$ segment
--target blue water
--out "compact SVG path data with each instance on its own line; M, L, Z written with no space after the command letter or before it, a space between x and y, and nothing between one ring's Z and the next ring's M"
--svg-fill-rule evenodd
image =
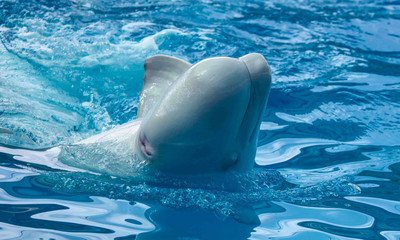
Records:
M1 0L0 8L0 239L296 239L400 239L400 2L395 0L361 1L176 1L74 0L47 1L43 0ZM251 52L258 52L264 55L272 68L273 82L269 101L263 116L254 172L242 174L180 178L158 175L147 178L125 179L60 169L55 163L50 147L70 144L135 118L144 70L143 63L147 57L157 54L173 55L193 63L208 57L221 56L239 57ZM260 218L261 224L243 224L233 217L250 209Z

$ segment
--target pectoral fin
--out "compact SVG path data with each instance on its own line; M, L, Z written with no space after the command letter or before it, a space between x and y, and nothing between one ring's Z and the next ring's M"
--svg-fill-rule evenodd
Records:
M254 209L250 208L242 207L237 207L232 215L233 218L239 222L244 224L253 225L257 226L261 224L260 220Z
M175 81L175 80L193 65L183 60L173 57L162 55L157 55L146 59L145 64L144 63L145 72L142 91L140 92L139 105L137 114L137 118L144 117L155 104L158 100L165 92Z

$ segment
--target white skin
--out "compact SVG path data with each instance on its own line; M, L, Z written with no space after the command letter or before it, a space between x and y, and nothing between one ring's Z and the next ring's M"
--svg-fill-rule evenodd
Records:
M144 84L140 97L137 119L100 134L77 143L77 145L100 146L105 150L119 154L133 153L150 166L159 171L174 174L200 174L232 170L237 171L245 171L253 168L258 135L262 114L268 98L271 81L270 67L262 55L254 53L237 59L225 57L209 58L192 65L182 60L166 56L155 56L146 60ZM113 169L111 165L101 165L97 159L90 159L90 153L88 159L79 163L74 163L64 159L65 164L88 168L95 171L106 172L112 175L130 175L125 171L132 171L129 161L124 162L122 158L112 161L119 161L117 166Z
M147 112L143 114L142 121L134 141L133 148L136 153L153 167L161 171L178 174L193 174L225 171L231 169L241 171L249 170L253 167L259 128L262 113L268 97L271 80L270 69L262 54L250 54L239 59L224 57L206 59L190 67L171 84Z

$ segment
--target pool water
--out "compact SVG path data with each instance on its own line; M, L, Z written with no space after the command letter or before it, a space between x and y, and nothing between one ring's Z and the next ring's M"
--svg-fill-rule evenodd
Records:
M393 0L359 1L320 0L310 1L140 1L118 0L1 0L0 5L0 239L400 239L400 2ZM65 146L135 119L144 71L143 66L145 58L158 54L172 55L194 63L205 58L216 56L239 57L252 52L262 53L272 67L273 83L268 104L263 115L254 170L248 173L200 176L181 178L156 174L129 179L92 173L57 165L55 146Z

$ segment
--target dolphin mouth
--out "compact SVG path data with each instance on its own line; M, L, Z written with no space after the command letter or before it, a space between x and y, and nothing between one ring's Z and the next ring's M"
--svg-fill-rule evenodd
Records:
M146 158L147 159L151 158L154 154L154 150L151 146L150 143L142 131L139 135L139 146L142 153Z

